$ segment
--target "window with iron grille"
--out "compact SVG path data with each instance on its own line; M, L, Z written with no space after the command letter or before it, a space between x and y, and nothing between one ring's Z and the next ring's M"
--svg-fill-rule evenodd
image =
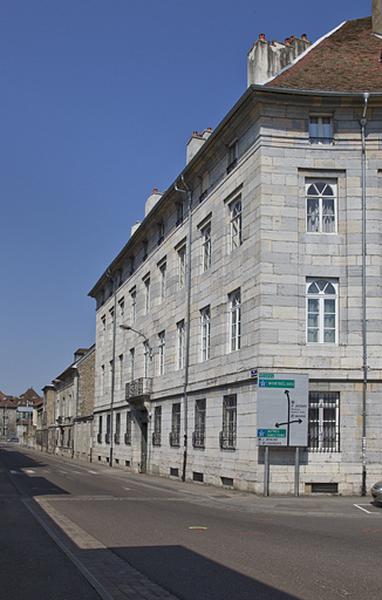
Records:
M131 413L129 410L126 414L126 427L124 439L125 443L125 445L131 445L131 428L132 418Z
M158 375L160 375L164 374L165 368L165 331L163 331L158 334Z
M242 203L240 197L232 201L229 205L230 231L230 250L232 251L238 247L242 244Z
M152 442L154 446L160 446L161 444L161 428L162 412L162 408L161 406L157 406L154 410L154 427L152 437Z
M338 340L338 280L330 279L314 279L308 278L306 283L307 289L307 343L330 343L335 344Z
M309 392L309 425L308 446L310 451L315 452L340 452L340 392Z
M178 370L179 370L184 368L185 348L185 322L183 318L182 320L177 323L177 345L176 366Z
M110 444L111 426L111 417L109 413L106 418L106 425L105 442L106 444Z
M170 446L175 447L180 447L180 437L181 415L181 403L176 403L172 405L171 431L169 437Z
M200 359L202 363L210 358L210 305L200 310L200 336L201 334Z
M97 443L101 444L102 442L102 435L103 419L101 414L98 419L98 430L97 439Z
M119 413L116 413L116 418L115 429L114 440L115 444L120 444L121 423L121 413L117 412Z
M223 449L235 449L236 445L237 416L237 399L236 395L228 395L223 398L222 430L220 433L220 447Z
M192 436L192 441L195 448L205 448L205 438L206 416L206 399L199 399L195 401L195 429Z
M202 271L205 272L210 268L211 264L211 223L207 223L201 230L202 246Z
M305 184L306 194L307 233L336 233L337 229L337 185L335 180L314 180L308 179Z
M229 326L230 330L229 349L232 352L240 349L241 345L241 293L240 288L228 295L229 303Z
M333 120L331 116L311 116L309 120L309 134L311 143L322 144L331 144L333 141Z

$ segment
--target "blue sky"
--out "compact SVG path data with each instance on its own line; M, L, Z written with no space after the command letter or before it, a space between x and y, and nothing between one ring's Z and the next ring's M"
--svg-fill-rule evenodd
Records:
M165 190L184 166L186 142L192 131L216 126L246 88L246 53L261 31L270 39L281 39L306 32L313 41L346 19L369 15L372 0L322 0L318 3L301 0L274 0L268 3L252 0L102 0L2 0L0 8L0 225L1 292L0 299L0 390L15 395L33 385L38 392L71 362L74 349L94 343L95 307L87 292L128 238L131 224L142 217L144 201L153 187Z

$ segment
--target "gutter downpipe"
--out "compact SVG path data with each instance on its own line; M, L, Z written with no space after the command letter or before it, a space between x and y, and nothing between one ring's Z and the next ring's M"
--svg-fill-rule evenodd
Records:
M366 304L367 292L366 272L367 242L367 231L366 227L367 223L366 190L366 137L367 113L369 93L365 92L363 95L364 103L362 117L360 121L361 131L361 192L362 214L362 346L363 354L362 365L363 375L362 398L362 477L361 492L362 496L366 496L367 490L366 488L367 482L366 445L367 427L367 398L368 376L368 360L367 337L367 308Z
M176 183L174 187L176 191L187 195L188 205L188 218L187 263L186 292L186 326L184 379L183 382L184 428L184 447L182 473L181 480L186 481L187 456L188 452L188 392L189 370L190 342L190 327L191 305L191 275L192 271L191 264L192 218L192 192L186 183L182 174L181 179L184 189L179 188Z
M109 463L109 467L113 466L114 438L114 429L113 414L114 408L115 386L115 361L116 339L116 332L117 310L117 288L114 279L108 270L107 275L108 279L112 282L114 295L114 310L113 321L112 344L112 358L111 381L111 391L110 408L109 412L110 416L110 442Z

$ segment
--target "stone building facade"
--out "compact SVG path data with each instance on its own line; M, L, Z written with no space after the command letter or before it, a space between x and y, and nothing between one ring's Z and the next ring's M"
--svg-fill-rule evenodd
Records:
M77 361L77 392L78 396L77 405L77 411L74 420L74 457L83 460L90 461L92 460L94 405L95 383L95 344Z
M249 88L215 130L192 135L188 165L163 195L155 189L146 204L145 218L90 292L96 300L96 335L94 460L138 471L261 492L264 486L264 453L257 443L257 372L302 373L309 375L309 444L301 452L299 493L326 491L355 495L366 488L381 472L382 382L382 249L381 156L382 77L379 62L379 1L373 18L347 22L296 58L279 74ZM270 457L270 487L272 494L293 492L294 449L274 448ZM358 65L355 53L361 52L370 69ZM257 69L252 59L257 53L252 51L250 69Z

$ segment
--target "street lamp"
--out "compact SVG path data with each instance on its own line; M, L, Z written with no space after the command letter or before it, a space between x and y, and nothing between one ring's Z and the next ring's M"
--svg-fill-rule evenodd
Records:
M120 324L119 327L124 330L129 331L131 331L142 337L145 343L147 343L149 352L149 358L152 359L153 350L147 337L144 333L136 329L131 326L124 324Z

